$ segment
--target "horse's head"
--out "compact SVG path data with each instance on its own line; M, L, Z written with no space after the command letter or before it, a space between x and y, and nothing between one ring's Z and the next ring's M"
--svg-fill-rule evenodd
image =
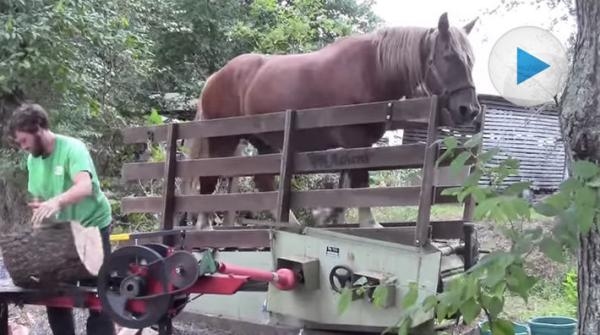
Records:
M477 18L462 28L450 27L446 12L439 17L438 28L430 36L427 50L428 56L425 66L424 82L430 92L441 97L444 112L442 116L456 125L468 124L477 120L481 109L478 100L472 76L472 71L474 59L473 52L467 37L476 22Z

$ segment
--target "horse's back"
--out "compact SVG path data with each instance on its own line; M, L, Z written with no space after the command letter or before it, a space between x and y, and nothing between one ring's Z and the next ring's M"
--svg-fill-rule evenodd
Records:
M356 38L343 40L316 51L302 54L277 55L270 58L261 67L253 78L246 94L246 101L244 105L244 113L248 115L278 112L287 109L303 109L368 102L372 100L370 92L372 87L372 78L375 74L375 50L371 41L365 38Z
M202 119L210 119L243 115L242 107L244 94L250 82L258 70L265 62L267 56L255 53L247 53L235 57L229 61L220 69L208 78L203 89L199 100L200 106L198 113L202 113Z

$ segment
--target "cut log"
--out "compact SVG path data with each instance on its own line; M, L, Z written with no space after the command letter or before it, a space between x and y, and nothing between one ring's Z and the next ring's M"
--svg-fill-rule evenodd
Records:
M27 228L9 232L3 232L0 236L0 246L6 268L14 284L21 287L51 287L61 283L73 283L95 279L104 259L101 236L98 227L85 228L77 222L45 222L38 228Z

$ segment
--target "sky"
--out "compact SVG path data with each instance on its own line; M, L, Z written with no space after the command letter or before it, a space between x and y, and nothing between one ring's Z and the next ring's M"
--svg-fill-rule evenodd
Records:
M493 15L485 14L485 10L490 10L497 7L501 4L500 0L418 0L414 1L400 0L377 0L374 9L375 13L381 17L388 26L402 25L435 27L441 14L446 11L451 25L462 26L479 16L477 23L469 36L475 55L475 65L473 75L478 93L500 95L489 80L488 67L488 56L495 41L512 28L528 25L550 28L549 22L551 18L560 17L568 13L564 7L552 10L543 6L539 8L534 5L523 4L509 11L503 10ZM566 47L568 38L575 30L575 20L571 18L552 28L552 32Z

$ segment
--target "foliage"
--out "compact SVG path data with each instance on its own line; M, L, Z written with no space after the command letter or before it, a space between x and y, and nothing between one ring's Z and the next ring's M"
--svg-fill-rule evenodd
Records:
M577 308L578 302L577 278L578 276L576 270L572 269L567 273L563 282L563 290L566 297L568 303L575 308Z
M371 9L372 1L360 2L352 0L321 1L311 0L293 1L184 0L164 1L134 0L130 1L102 0L79 1L67 0L16 0L0 3L0 117L4 126L19 101L30 100L39 103L49 111L54 131L83 139L91 150L105 191L111 199L116 220L137 227L137 222L153 222L154 218L123 217L117 204L121 196L137 192L154 192L156 185L136 185L135 191L118 183L122 164L138 154L138 148L125 147L118 135L118 129L145 123L158 124L167 107L153 97L171 93L183 94L184 99L198 96L205 78L240 53L262 51L283 52L314 49L344 34L371 29L378 21ZM14 192L24 190L24 155L4 141L0 146L0 177L14 185ZM164 147L151 144L149 156L156 161L164 160ZM4 128L0 126L0 137L5 138ZM293 47L283 45L293 41ZM9 178L17 173L19 179Z
M159 9L150 26L150 33L154 42L155 65L158 71L154 74L153 87L158 93L178 92L194 98L199 92L204 79L224 65L227 61L240 54L248 52L279 53L310 51L320 47L336 38L354 32L370 30L380 21L372 12L373 1L336 0L332 1L303 0L297 1L256 0L252 1L226 0L214 1L177 0L168 2L158 1Z
M575 161L571 168L572 176L561 184L558 192L533 205L520 196L529 186L528 182L514 183L507 187L501 187L505 178L518 170L519 162L509 157L495 165L490 163L495 156L500 155L500 150L496 148L479 153L475 150L481 143L483 137L479 134L461 144L457 138L450 137L443 140L446 150L438 160L438 164L445 159L451 158L450 168L455 174L468 162L474 162L472 173L461 186L445 190L444 194L457 196L461 202L471 196L476 202L473 220L495 221L512 243L508 250L495 251L485 256L473 267L451 282L444 292L416 299L406 306L395 327L399 327L399 334L406 334L416 312L433 312L439 321L461 315L467 324L472 323L483 313L490 323L494 334L512 334L511 321L504 318L502 313L507 297L515 295L527 302L531 292L538 279L527 272L527 258L534 251L539 250L554 261L564 262L568 253L574 252L578 246L578 236L589 231L596 221L600 183L600 167L588 161ZM523 223L530 220L532 212L555 219L555 225L550 231L544 232L541 228L527 229ZM565 290L572 294L577 291L572 274L565 282ZM480 186L479 180L486 175L490 181L489 185Z

